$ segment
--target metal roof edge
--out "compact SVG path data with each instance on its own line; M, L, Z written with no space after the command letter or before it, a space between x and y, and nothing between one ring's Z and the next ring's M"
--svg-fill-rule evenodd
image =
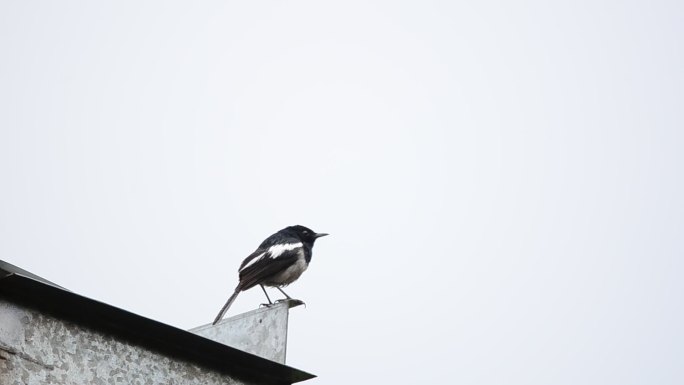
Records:
M317 377L315 375L248 353L189 332L77 294L52 283L27 271L0 260L0 296L13 300L104 332L113 334L132 342L179 358L188 360L237 377L255 379L271 383L295 383Z
M14 274L20 275L46 284L64 290L69 291L69 290L58 285L41 277L7 262L0 259L0 279L7 275Z

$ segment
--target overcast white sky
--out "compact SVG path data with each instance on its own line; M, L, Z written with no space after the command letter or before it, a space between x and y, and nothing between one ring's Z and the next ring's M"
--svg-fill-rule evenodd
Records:
M2 1L0 7L0 258L94 299L185 329L211 322L236 284L238 264L268 235L288 225L301 224L332 235L317 242L309 271L286 291L309 305L292 310L288 364L321 376L310 384L390 383L395 384L684 384L684 182L684 7L680 1L339 1L211 1ZM229 316L258 307L264 296L257 288L239 296Z

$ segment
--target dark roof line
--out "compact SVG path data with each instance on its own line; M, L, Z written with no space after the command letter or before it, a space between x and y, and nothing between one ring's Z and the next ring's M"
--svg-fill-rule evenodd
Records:
M177 328L71 292L53 283L6 262L0 260L0 297L4 297L37 309L65 318L69 320L104 332L113 334L128 341L234 376L269 383L293 383L315 378L312 374L239 350Z
M23 276L57 288L63 290L68 290L56 284L34 274L2 260L0 260L0 280L6 276L11 274L15 274Z

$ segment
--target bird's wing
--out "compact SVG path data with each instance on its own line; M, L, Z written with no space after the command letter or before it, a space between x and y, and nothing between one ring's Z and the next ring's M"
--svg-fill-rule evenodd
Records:
M278 256L278 254L288 248L288 245L297 245L301 246L300 240L296 238L288 236L284 236L279 232L267 237L254 252L244 259L237 272L241 272L244 268L257 260L266 256L273 258Z
M265 249L257 249L257 251L245 259L239 270L240 284L242 290L246 290L281 272L294 263L302 256L304 252L302 242L296 242L275 244Z
M262 248L260 247L247 257L244 259L240 266L237 272L241 272L246 266L251 264L254 261L259 258L263 257L267 250L267 248Z

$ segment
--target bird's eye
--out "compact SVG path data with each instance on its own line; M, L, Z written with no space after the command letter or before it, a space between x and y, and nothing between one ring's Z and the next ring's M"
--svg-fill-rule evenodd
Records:
M306 229L305 231L304 229L303 234L308 234L309 233Z

